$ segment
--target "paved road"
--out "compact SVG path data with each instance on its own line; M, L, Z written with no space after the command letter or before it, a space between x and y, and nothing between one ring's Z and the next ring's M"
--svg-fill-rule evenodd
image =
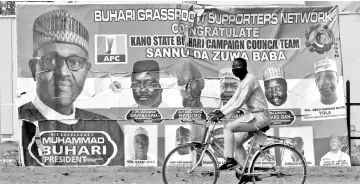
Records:
M21 167L11 168L5 167L7 168L1 168L0 175L0 184L20 184L43 183L80 184L106 184L110 183L131 184L162 184L162 176L159 168L121 168L117 167L95 168L34 168L26 167L28 168ZM360 171L359 167L345 168L327 168L315 167L313 168L309 168L309 173L306 182L308 184L356 184L360 183ZM238 183L232 172L222 172L217 184L234 184Z

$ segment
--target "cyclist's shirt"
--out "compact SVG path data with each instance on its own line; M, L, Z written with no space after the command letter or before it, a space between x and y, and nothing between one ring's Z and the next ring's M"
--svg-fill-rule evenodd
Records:
M224 105L221 109L222 113L227 116L234 113L242 107L243 107L247 108L245 110L252 113L267 111L268 111L268 107L266 99L264 95L264 93L259 82L255 76L249 73L248 73L245 78L241 81L235 93L225 106Z

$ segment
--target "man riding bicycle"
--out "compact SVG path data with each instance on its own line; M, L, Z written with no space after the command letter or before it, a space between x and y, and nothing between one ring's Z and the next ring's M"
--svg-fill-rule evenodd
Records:
M242 107L245 107L246 114L238 118L225 124L224 127L224 156L227 158L226 163L220 166L219 170L225 170L233 168L237 166L237 162L234 158L234 146L236 146L237 158L240 164L245 165L246 153L244 146L242 145L252 136L247 132L261 131L265 132L269 129L270 121L270 117L268 107L264 93L256 77L247 71L247 63L245 59L241 58L238 58L233 61L232 73L241 80L236 91L230 100L222 107L218 110L209 114L211 121L217 121L224 117L229 117Z

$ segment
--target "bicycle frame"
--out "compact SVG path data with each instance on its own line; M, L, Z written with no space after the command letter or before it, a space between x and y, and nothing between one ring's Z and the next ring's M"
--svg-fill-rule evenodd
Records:
M218 159L217 159L212 151L208 150L209 146L211 146L213 150L219 154L219 155L223 155L221 150L218 148L219 147L212 142L211 143L211 138L215 139L212 133L215 127L216 123L217 122L213 122L209 123L209 120L206 125L193 122L195 124L201 125L205 127L206 128L206 132L201 143L204 148L200 156L198 162L191 168L191 172L192 171L202 162L204 155L207 150L211 153L211 155L217 162L217 167L218 165ZM256 175L269 174L272 172L264 172L250 173L250 167L248 167L248 169L247 174L245 170L247 164L248 165L252 163L258 153L261 152L261 154L265 155L265 153L262 153L263 149L261 148L257 149L257 150L253 155L250 161L251 162L248 162L251 156L250 152L254 150L255 148L256 143L251 139L249 143L248 144L250 145L247 151L248 153L246 157L245 164L241 170L237 168L232 169L241 176L246 175ZM290 140L290 138L283 137L267 136L267 138L269 138L273 139L271 144L267 144L268 147L268 145L279 144L285 144L289 146L294 147L295 146L285 143L288 140ZM258 136L254 133L252 138L254 138ZM302 159L305 160L305 159L302 155ZM225 157L222 158L226 159Z

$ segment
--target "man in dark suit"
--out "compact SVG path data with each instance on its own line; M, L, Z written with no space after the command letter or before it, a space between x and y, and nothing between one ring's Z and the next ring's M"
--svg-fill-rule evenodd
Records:
M30 59L29 66L33 77L36 82L36 93L34 99L30 102L18 108L19 118L23 120L22 131L23 162L27 166L50 165L124 165L124 134L117 121L113 121L106 117L101 115L74 107L73 103L83 90L87 74L91 67L91 65L88 60L88 45L89 37L87 29L78 21L64 9L59 9L42 14L34 21L33 32L33 59ZM74 132L73 134L58 134L51 137L54 141L60 138L71 138L76 141L90 139L92 135L97 135L100 142L93 144L85 143L76 147L71 147L77 144L60 142L54 143L53 147L45 141L45 134L50 131L65 133ZM46 153L60 152L62 150L62 160L54 156L51 160L45 161L43 156L53 156ZM64 158L79 158L76 156L86 159L69 162ZM104 141L108 136L110 140ZM69 156L64 152L68 150ZM88 153L89 149L94 151ZM80 135L84 136L82 140Z

